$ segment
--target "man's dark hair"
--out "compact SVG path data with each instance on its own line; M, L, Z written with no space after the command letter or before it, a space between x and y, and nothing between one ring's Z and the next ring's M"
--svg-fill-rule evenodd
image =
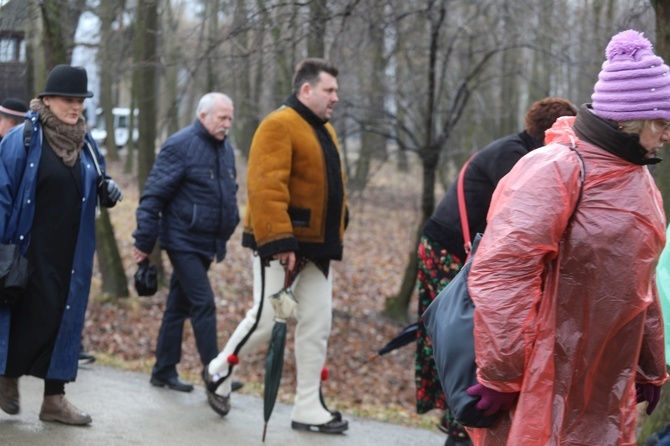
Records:
M545 131L549 129L560 116L575 116L577 113L577 108L569 101L561 98L553 97L549 97L538 101L533 104L528 111L525 117L525 129L528 134L540 141L544 141Z
M339 72L337 67L327 60L319 58L307 58L298 63L295 70L293 78L293 93L297 95L302 85L306 82L312 85L318 82L320 73L325 72L336 78Z

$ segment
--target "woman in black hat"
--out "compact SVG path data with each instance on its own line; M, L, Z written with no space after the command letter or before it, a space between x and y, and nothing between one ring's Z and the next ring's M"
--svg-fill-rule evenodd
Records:
M3 244L18 244L34 270L27 290L16 304L0 306L0 409L9 414L19 413L18 377L29 375L44 379L44 398L39 418L44 421L55 421L72 425L85 425L91 423L91 417L78 409L64 398L65 384L76 379L81 338L91 279L95 241L95 209L100 195L108 195L110 208L122 196L114 182L104 176L104 159L93 139L87 131L83 113L85 99L93 95L87 88L87 72L82 68L59 64L49 74L44 92L31 101L27 125L31 126L29 144L24 141L24 131L12 131L0 142L0 237Z

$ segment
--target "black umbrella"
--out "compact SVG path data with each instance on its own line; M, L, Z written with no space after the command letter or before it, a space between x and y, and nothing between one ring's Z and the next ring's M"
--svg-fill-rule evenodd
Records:
M418 321L403 328L401 332L400 332L386 344L375 354L368 358L368 362L369 361L406 345L416 340L417 339L418 325Z
M286 322L291 315L298 303L290 288L290 274L286 271L286 275L284 287L278 292L268 298L273 307L275 312L275 323L273 327L271 340L266 359L264 390L264 418L265 422L262 440L264 443L266 434L268 422L274 407L277 396L283 368L283 358L287 331Z

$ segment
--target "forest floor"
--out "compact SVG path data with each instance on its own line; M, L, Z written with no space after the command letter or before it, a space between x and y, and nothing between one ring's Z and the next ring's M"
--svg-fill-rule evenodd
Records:
M382 356L369 360L383 345L397 334L405 324L387 319L383 314L385 300L398 291L420 218L420 172L398 173L389 162L383 168L377 170L363 193L349 197L350 223L346 233L344 260L333 263L334 297L334 314L327 361L330 377L324 384L324 396L330 406L353 416L363 416L406 425L434 428L439 416L436 410L420 417L415 411L414 343ZM162 287L153 297L137 297L131 278L137 269L131 257L136 208L139 194L135 176L123 174L121 163L109 163L108 171L122 187L125 199L110 211L119 249L127 276L131 298L109 300L101 297L99 273L95 272L84 332L84 345L101 363L149 373L154 360L155 345L167 294L167 286ZM221 349L252 303L251 252L241 246L241 224L228 243L226 260L211 267L209 275L216 297L219 344ZM246 383L241 393L262 396L265 351L261 351L241 361L237 377ZM179 371L183 377L199 384L202 365L198 357L191 328L187 322L184 336ZM289 321L283 376L279 396L279 401L290 402L295 388L295 360L293 352L293 330L295 321ZM242 216L246 202L246 163L238 157L238 200ZM415 319L417 304L415 294L410 304L407 323ZM164 253L162 265L168 274L172 268Z

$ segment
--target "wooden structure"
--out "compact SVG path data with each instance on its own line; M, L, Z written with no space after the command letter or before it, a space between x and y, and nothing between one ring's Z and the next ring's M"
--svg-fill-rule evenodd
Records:
M28 15L28 8L26 0L12 0L0 8L0 101L7 97L16 97L28 102L27 73L28 66L27 62L25 32L25 25Z

